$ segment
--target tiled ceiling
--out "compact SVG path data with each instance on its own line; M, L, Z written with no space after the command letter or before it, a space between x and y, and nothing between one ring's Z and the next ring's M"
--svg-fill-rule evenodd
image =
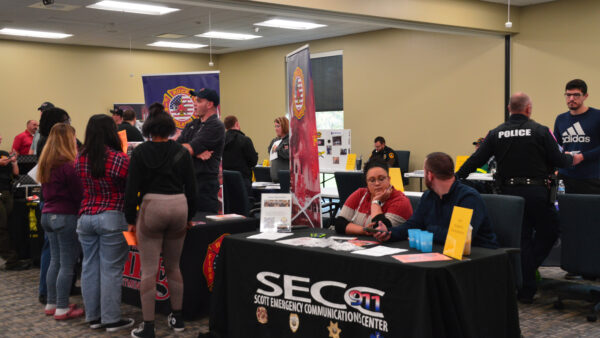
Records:
M219 54L345 35L386 28L379 24L352 19L339 14L312 12L308 10L267 6L243 1L187 0L158 0L150 3L181 9L179 11L161 16L143 15L85 8L98 0L55 0L55 5L45 6L40 1L30 0L0 0L0 28L12 28L51 31L72 34L69 38L58 40L12 37L0 34L0 39L7 39L31 41L41 41L51 43L129 48L153 50L166 50L162 48L146 46L147 44L160 40L209 44L209 39L193 36L209 31L209 17L212 30L261 35L262 38L244 41L212 39L213 53ZM302 20L328 25L326 27L305 31L261 27L257 33L253 24L273 18ZM162 39L155 37L166 33L184 35L177 39ZM209 53L208 47L194 50L168 50L198 53Z

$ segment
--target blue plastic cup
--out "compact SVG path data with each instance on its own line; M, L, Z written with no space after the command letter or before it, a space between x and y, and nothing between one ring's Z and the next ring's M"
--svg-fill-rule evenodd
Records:
M417 239L418 233L421 231L418 229L408 229L409 245L410 248L416 248L417 246Z
M429 232L421 232L421 251L425 253L433 252L432 251L433 233Z
M425 231L419 230L418 229L415 233L415 247L417 250L421 250L421 233Z

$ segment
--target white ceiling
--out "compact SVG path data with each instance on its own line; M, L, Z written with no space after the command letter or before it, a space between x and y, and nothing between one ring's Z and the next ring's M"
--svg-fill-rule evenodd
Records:
M212 39L213 53L218 54L352 34L386 28L383 25L354 19L348 16L331 13L323 13L300 9L290 9L240 1L214 0L155 0L151 4L160 4L181 9L180 11L160 16L144 15L92 9L84 7L100 0L55 0L55 5L45 6L40 1L32 0L0 0L0 28L12 28L50 31L73 34L70 38L57 40L14 37L0 34L0 39L39 41L51 43L129 48L137 49L181 51L185 52L208 53L209 47L192 50L170 49L146 46L147 44L160 40L209 44L209 39L194 36L208 31L210 18L212 30L261 35L262 38L245 41ZM273 18L294 19L326 24L326 27L305 31L260 27L259 31L255 33L253 24ZM185 36L178 39L160 39L155 36L166 33L180 34Z
M556 1L557 0L510 0L511 6L526 6ZM481 1L492 2L497 3L508 4L508 0L479 0Z

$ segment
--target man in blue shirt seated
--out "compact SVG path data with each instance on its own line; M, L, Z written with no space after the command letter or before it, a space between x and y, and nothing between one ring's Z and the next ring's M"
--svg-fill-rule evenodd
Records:
M405 240L408 236L408 229L417 228L434 233L433 241L440 244L445 242L453 209L456 206L472 209L473 213L471 220L472 232L472 245L481 247L494 248L498 246L483 200L477 191L459 182L454 175L454 163L450 156L441 152L435 152L427 155L424 166L424 176L426 184L429 190L424 193L416 210L410 218L402 225L393 229L389 232L379 232L374 235L379 241L396 240ZM379 225L377 229L386 231L385 226Z

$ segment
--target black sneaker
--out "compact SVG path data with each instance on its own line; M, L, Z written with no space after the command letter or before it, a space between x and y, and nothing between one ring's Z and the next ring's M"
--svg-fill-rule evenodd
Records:
M183 320L180 316L175 316L172 312L168 317L168 326L176 332L181 332L185 330L185 326Z
M39 298L38 299L41 304L46 305L47 301L47 296L45 295L39 295Z
M138 328L134 329L130 332L132 337L148 338L154 338L155 336L155 329L153 324L148 324L144 322L142 322L139 326Z
M101 319L98 319L88 322L91 329L99 329L104 327L105 326L101 323Z
M105 327L107 332L113 332L117 331L121 329L132 327L134 323L134 319L130 318L126 318L118 321L118 322L106 324L103 326Z

